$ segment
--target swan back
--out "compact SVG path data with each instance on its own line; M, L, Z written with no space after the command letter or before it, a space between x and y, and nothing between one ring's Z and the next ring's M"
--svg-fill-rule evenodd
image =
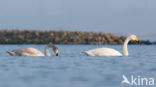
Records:
M83 52L87 55L90 56L121 56L123 55L119 52L113 49L109 48L98 48L91 50Z

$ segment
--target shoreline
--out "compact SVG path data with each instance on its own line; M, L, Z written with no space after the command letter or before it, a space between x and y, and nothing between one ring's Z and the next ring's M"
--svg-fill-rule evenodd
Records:
M80 45L87 44L111 45L118 45L123 44L123 43L126 38L125 36L116 36L116 35L112 33L100 32L88 32L70 31L52 31L48 30L44 31L40 30L0 30L0 44L49 44L47 43L51 42L55 44L76 44ZM148 40L141 40L138 42L131 41L129 44L134 44L149 45L156 44L156 42L152 42Z

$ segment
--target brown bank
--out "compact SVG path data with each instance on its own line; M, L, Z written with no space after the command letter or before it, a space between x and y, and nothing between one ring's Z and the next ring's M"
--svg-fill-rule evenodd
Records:
M47 31L29 30L0 30L0 44L48 44L49 42L53 42L55 44L122 44L124 41L126 37L122 36L117 36L111 33L102 32L98 33L94 32L81 32L63 31ZM153 43L149 41L139 41L139 43L134 42L130 42L130 44L148 44L146 45L154 44L154 41Z

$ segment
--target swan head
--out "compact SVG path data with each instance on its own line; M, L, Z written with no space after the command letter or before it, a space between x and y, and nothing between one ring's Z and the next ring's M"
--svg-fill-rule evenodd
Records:
M139 41L137 37L135 36L137 35L130 35L129 39L130 37L130 40L137 41L138 42Z
M54 47L53 50L56 55L57 57L58 55L58 48L56 47Z
M58 52L59 52L57 47L53 44L50 42L48 46L49 47L53 48L53 52L57 55L55 56L58 56Z

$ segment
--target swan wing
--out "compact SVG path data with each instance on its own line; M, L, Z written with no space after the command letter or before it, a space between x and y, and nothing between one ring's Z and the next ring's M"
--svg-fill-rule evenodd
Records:
M84 53L89 56L121 56L123 55L119 52L111 48L95 48L97 49L88 50L90 51L85 51Z
M12 51L13 52L14 52L16 56L44 56L44 54L40 51L34 48L24 48L20 49Z

